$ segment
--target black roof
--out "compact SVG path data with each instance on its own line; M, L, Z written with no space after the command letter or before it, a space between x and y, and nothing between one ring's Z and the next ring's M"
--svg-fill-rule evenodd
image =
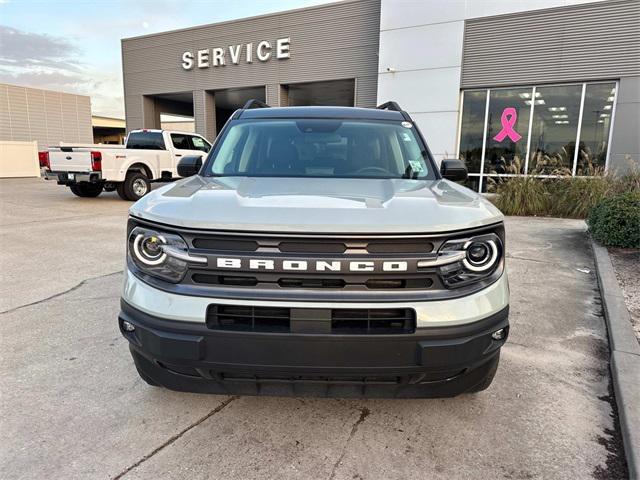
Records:
M373 108L341 107L324 106L302 106L298 107L282 107L254 108L239 110L237 115L233 118L251 119L274 118L326 118L380 120L392 120L401 121L407 119L401 111L386 110Z

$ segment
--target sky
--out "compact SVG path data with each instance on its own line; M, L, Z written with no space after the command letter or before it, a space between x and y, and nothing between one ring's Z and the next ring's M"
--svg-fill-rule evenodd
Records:
M91 96L93 114L124 118L124 112L120 40L124 38L240 18L324 3L331 0L137 0L0 0L0 83L4 83L69 92Z

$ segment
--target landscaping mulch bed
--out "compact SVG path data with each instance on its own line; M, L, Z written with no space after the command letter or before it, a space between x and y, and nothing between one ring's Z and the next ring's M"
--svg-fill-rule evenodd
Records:
M619 284L620 284L636 335L640 342L640 249L608 248L616 275Z

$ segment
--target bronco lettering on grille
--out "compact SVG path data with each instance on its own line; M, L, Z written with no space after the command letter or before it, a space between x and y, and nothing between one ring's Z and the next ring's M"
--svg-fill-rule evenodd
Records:
M372 272L376 271L389 272L404 272L408 270L408 262L404 261L384 261L380 262L368 261L350 261L332 260L328 261L324 260L320 261L294 260L282 260L251 258L237 258L217 257L215 263L216 267L220 269L266 271L276 270L291 271L332 272L341 272L345 271L354 272Z

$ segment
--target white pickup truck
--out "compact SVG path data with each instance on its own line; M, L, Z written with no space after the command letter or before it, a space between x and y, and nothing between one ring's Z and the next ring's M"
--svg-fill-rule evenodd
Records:
M177 165L182 157L196 155L205 156L212 146L203 136L191 133L161 130L144 129L131 131L127 137L125 145L76 145L66 144L51 147L46 151L39 152L39 161L43 177L47 180L56 180L58 184L68 186L74 194L80 197L97 197L103 191L116 191L123 200L137 201L151 190L150 182L167 181L178 178Z

